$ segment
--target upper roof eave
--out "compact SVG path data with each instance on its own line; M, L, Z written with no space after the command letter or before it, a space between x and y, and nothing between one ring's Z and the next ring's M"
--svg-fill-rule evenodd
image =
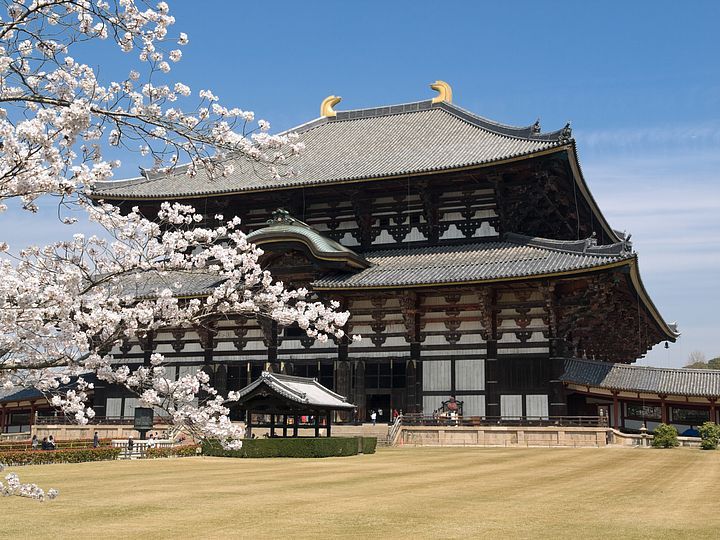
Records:
M561 152L569 148L568 141L563 141L543 149L519 153L515 155L493 160L471 162L456 166L412 170L390 175L378 176L371 175L351 177L338 180L333 180L318 182L280 182L274 186L242 189L195 192L179 192L175 194L145 195L130 195L98 191L88 191L87 193L90 198L97 201L129 200L136 201L163 201L169 199L186 200L190 199L205 198L209 196L229 196L247 193L272 192L285 189L310 188L318 188L330 185L339 185L375 181L379 181L412 176L425 176L434 174L484 168L499 165ZM112 186L115 187L123 187L134 181L138 183L151 182L151 180L142 177L132 180L122 180L123 186ZM104 183L114 183L114 181Z

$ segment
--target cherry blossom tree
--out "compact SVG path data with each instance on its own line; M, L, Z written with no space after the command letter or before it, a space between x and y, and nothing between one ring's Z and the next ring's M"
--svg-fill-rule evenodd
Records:
M237 395L218 395L203 372L173 380L165 372L163 355L153 353L150 365L133 370L117 362L109 352L119 342L165 328L199 326L222 317L247 316L270 318L282 325L296 324L317 340L346 339L342 329L348 317L335 302L321 303L305 289L289 290L258 264L262 251L247 241L236 218L200 215L190 206L164 203L157 217L142 216L136 208L125 214L110 205L91 203L86 194L96 181L111 179L120 162L105 158L108 152L133 151L150 160L148 168L161 173L180 166L190 177L203 167L214 177L230 174L237 162L251 163L253 173L280 177L294 173L285 163L288 157L304 150L295 134L270 135L267 121L255 122L253 112L222 106L211 90L192 91L186 84L169 80L172 64L180 60L188 35L170 33L174 21L166 1L153 6L137 0L3 0L7 12L0 17L0 222L8 204L18 202L26 211L39 211L38 198L56 197L59 210L71 205L82 210L106 234L89 237L78 232L68 241L18 250L0 241L0 389L31 385L47 393L53 404L80 423L89 423L95 414L86 401L92 386L81 377L89 372L108 382L122 384L139 396L141 404L164 410L174 424L198 437L215 437L231 448L241 445L242 431L230 421L228 406ZM104 41L116 44L119 54L137 55L137 67L119 81L101 81L96 70L72 56L88 43ZM215 285L205 297L181 300L176 293L185 279L209 278ZM56 495L22 483L11 472L0 492L42 499ZM79 377L72 390L57 391L73 377Z

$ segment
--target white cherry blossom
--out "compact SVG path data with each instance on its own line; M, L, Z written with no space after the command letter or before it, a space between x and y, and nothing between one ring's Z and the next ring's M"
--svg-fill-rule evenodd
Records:
M143 216L137 208L122 214L117 207L89 202L86 191L99 181L111 179L120 162L103 158L103 150L110 146L151 158L153 171L165 172L173 168L192 177L203 167L212 177L233 174L229 156L255 161L276 179L294 173L284 165L287 156L304 151L295 133L271 135L269 123L238 107L225 107L211 90L203 89L194 95L189 85L171 79L172 64L181 60L182 52L175 47L189 43L186 33L172 34L175 20L166 1L152 5L140 0L0 0L8 12L0 20L0 224L9 201L19 201L27 210L38 211L38 197L59 196L59 211L68 206L82 211L105 232L99 236L73 235L71 239L46 246L19 249L0 240L0 389L31 385L45 393L54 405L80 424L91 422L95 413L86 403L92 387L82 376L92 372L102 380L123 385L138 395L141 403L162 409L177 427L199 438L217 438L230 449L241 445L242 431L229 420L229 408L238 393L223 396L210 386L208 376L202 372L175 379L166 375L163 355L153 354L148 365L131 369L109 354L120 342L141 338L159 330L209 326L221 318L250 317L271 319L282 325L295 324L319 341L348 339L343 329L349 313L339 311L339 303L323 303L304 289L291 290L275 280L259 263L262 251L247 241L238 218L200 216L192 206L164 203L157 216ZM101 81L92 67L82 61L78 44L105 39L119 55L130 54L138 64L121 80ZM23 483L11 472L0 485L0 493L44 500L54 498L58 492ZM181 299L177 292L185 277L211 276L217 285L199 297ZM61 217L65 223L75 222L75 217Z

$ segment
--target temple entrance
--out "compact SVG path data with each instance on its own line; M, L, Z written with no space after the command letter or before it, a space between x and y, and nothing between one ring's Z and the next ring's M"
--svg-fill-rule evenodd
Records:
M391 398L390 394L367 394L366 401L366 422L370 421L370 415L372 410L374 410L378 413L377 420L378 423L382 422L387 423L391 416Z

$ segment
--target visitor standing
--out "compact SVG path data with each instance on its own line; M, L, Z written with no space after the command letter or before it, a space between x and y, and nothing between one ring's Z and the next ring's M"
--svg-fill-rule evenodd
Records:
M377 415L378 414L374 411L376 410L372 410L370 414L370 418L372 423L372 425L376 425Z
M396 421L399 416L399 413L397 409L393 409L392 415L392 419L393 423Z
M32 436L31 445L31 449L33 450L37 450L39 446L39 441L37 436L36 434Z
M383 411L380 407L377 412L377 416L382 422Z
M98 448L100 445L99 433L96 431L95 431L93 439L93 448Z

